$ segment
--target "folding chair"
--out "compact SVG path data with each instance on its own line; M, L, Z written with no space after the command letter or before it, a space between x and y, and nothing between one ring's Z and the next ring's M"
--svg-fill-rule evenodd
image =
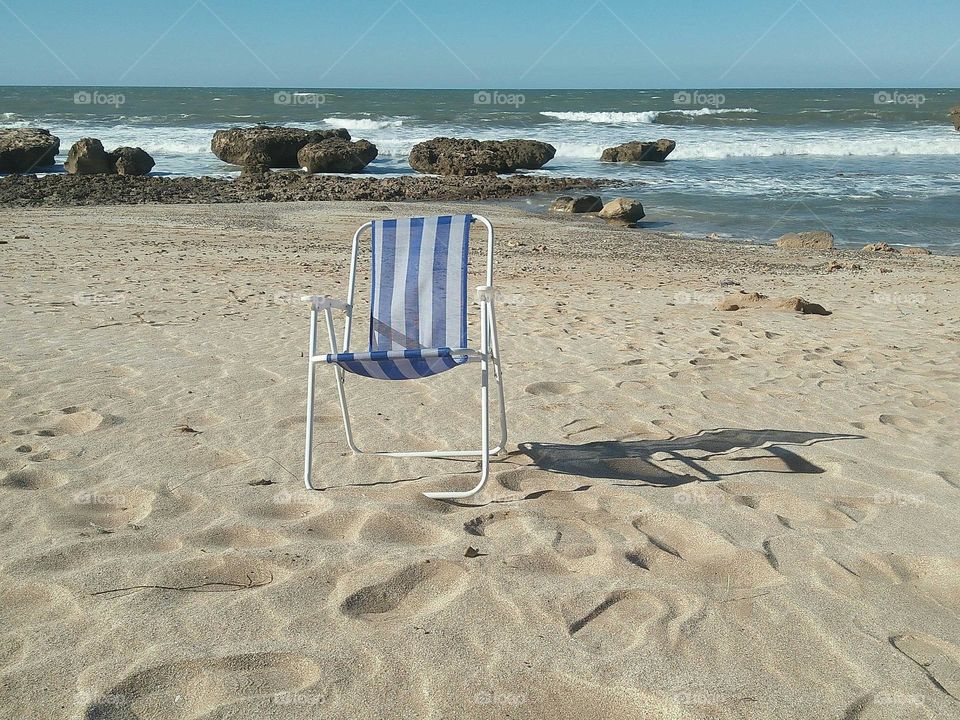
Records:
M507 432L503 384L495 316L493 278L494 228L487 219L476 214L372 221L361 226L354 234L347 298L343 301L320 296L307 296L302 299L311 303L304 483L311 490L315 372L319 363L333 367L347 443L354 453L396 457L480 457L481 464L480 480L472 490L423 493L433 499L465 499L481 491L488 479L490 457L499 454L506 446ZM345 390L345 372L376 379L397 381L429 377L477 361L480 366L480 450L364 451L354 442ZM467 279L469 234L472 224L480 221L487 230L486 284L475 289L479 307L480 349L467 346ZM369 227L372 239L370 323L368 351L350 352L360 237ZM500 438L496 447L490 448L489 415L489 366L492 362L499 395ZM329 336L329 354L318 354L317 326L322 312ZM332 310L340 310L346 315L342 348L338 350Z

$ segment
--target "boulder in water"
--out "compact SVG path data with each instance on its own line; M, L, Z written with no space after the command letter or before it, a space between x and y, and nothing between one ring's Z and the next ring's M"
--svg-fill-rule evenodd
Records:
M142 148L122 146L109 153L111 163L114 172L120 175L132 176L147 175L155 165L154 159Z
M950 113L950 117L957 131L960 131L960 105L951 109Z
M100 140L93 138L84 138L74 143L70 149L64 167L69 174L87 175L98 174L112 174L116 172L115 164L110 155L105 150Z
M0 172L28 172L36 168L44 168L54 165L60 146L60 139L45 129L37 128L0 128Z
M551 210L558 212L577 213L589 213L598 212L603 209L603 204L602 199L598 196L589 195L580 197L564 196L558 197L551 206Z
M211 150L220 159L231 164L243 166L257 166L271 168L301 168L297 155L304 146L332 138L338 138L348 141L352 140L347 129L309 131L297 128L274 127L262 125L249 128L234 128L216 131L211 142Z
M599 213L599 217L609 220L628 223L636 222L645 216L644 208L638 200L623 197L619 197L605 204Z
M310 143L301 148L297 155L299 165L309 173L359 173L371 162L377 157L378 153L376 146L365 140L351 142L338 137L334 137L315 143Z
M467 176L512 173L522 169L538 169L555 157L556 150L552 145L533 140L479 141L477 140L440 137L416 145L410 153L409 162L412 168L418 172L445 175Z
M606 162L663 162L676 146L676 142L668 139L661 139L655 142L642 142L636 141L605 149L602 154L601 161Z

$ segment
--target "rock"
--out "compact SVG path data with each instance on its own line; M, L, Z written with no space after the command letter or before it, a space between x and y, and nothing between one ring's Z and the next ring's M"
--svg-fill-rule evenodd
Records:
M825 250L834 249L834 235L826 231L806 231L804 232L788 233L780 237L776 243L777 247L787 249L802 249Z
M898 253L897 249L884 242L874 243L864 246L862 250L865 252L873 252Z
M862 268L859 264L847 262L842 262L834 260L828 263L826 267L826 272L835 272L839 270L859 270Z
M211 150L219 159L232 164L243 166L261 166L269 168L300 168L298 153L304 146L331 138L340 138L346 141L351 139L349 132L344 129L310 131L297 128L275 127L262 125L249 128L234 128L216 131L211 142Z
M589 195L580 197L564 196L558 197L551 206L551 210L559 212L576 213L589 213L598 212L603 209L603 203L601 197Z
M640 162L644 161L663 162L676 146L676 142L668 139L661 139L655 142L630 142L614 147L605 149L602 154L601 161L606 162Z
M932 255L932 252L928 249L923 247L913 246L908 246L910 247L905 247L899 252L903 255Z
M297 154L299 166L311 173L359 173L371 162L377 157L378 153L376 146L365 140L351 142L335 136L321 142L306 144Z
M950 113L950 117L954 125L956 130L960 131L960 105L951 109Z
M0 172L28 172L36 168L45 168L53 165L60 148L60 139L44 129L36 128L11 128L9 129L0 129Z
M804 314L812 314L824 316L828 316L832 314L821 305L816 303L809 302L799 297L784 299L775 301L774 307L778 309L791 310Z
M485 141L440 137L416 145L410 153L409 162L412 168L418 172L445 175L468 176L512 173L521 169L538 169L551 160L557 151L549 144L531 140Z
M639 201L632 199L623 197L619 197L605 204L599 213L599 217L609 220L631 223L643 218L645 215L643 207Z
M147 175L155 165L154 159L145 151L138 147L124 147L117 148L109 153L111 164L118 175Z
M64 167L68 173L81 175L104 174L114 174L116 169L112 158L104 149L100 140L92 138L84 138L74 143L70 149Z
M832 314L821 305L805 301L803 298L797 297L782 299L772 299L767 296L757 293L748 293L742 292L729 295L724 298L713 308L719 311L735 311L753 308L766 308L795 311L804 314L828 315Z

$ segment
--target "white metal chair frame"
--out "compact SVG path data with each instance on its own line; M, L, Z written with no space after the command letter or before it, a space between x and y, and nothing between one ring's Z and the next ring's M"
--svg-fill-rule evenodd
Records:
M389 451L366 451L357 446L353 436L344 384L344 369L332 362L347 443L353 453L393 457L451 458L460 457L481 457L481 476L475 487L466 491L423 492L426 497L434 499L459 499L471 497L481 491L489 478L490 457L497 455L505 449L507 438L507 426L499 345L496 325L493 271L494 228L484 216L474 215L470 223L480 221L487 229L486 284L475 289L480 311L480 349L458 348L452 351L453 356L466 356L469 362L479 362L481 375L481 448L477 450ZM374 224L368 221L358 229L353 238L349 281L346 301L342 301L323 296L304 296L303 300L311 303L304 479L306 489L315 489L312 483L312 460L315 374L317 363L326 364L326 355L318 355L317 329L320 313L324 314L331 354L348 353L350 345L360 236ZM489 367L492 361L498 390L499 402L500 437L497 445L490 449L489 414ZM333 315L334 308L346 314L342 349L338 351ZM429 350L423 352L423 357L431 357Z

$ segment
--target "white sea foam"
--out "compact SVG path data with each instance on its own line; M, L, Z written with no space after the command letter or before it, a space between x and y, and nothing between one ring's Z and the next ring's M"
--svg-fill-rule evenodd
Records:
M324 118L324 122L332 126L339 128L344 128L350 130L374 130L397 127L401 127L404 121L400 119L382 120L375 120L367 118L343 118L331 117L329 118Z
M788 156L867 157L960 155L960 142L951 137L932 139L917 137L897 136L892 135L870 138L832 137L798 139L780 138L746 138L730 141L698 140L686 143L678 143L678 147L671 156L671 160L711 159Z
M581 122L601 124L651 124L656 122L661 115L679 115L689 117L734 114L755 114L760 112L756 109L752 108L701 108L697 109L673 109L657 111L629 112L566 112L544 111L541 115L569 122Z
M610 124L649 124L654 122L659 114L659 111L633 112L564 112L542 111L541 115L564 121Z

